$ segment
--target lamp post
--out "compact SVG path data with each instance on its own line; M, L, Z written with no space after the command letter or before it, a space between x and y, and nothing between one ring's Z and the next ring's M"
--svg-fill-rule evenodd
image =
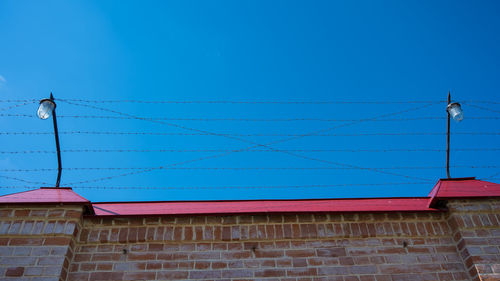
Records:
M40 100L40 104L37 113L38 117L43 120L48 119L52 115L56 146L57 151L58 169L58 173L55 187L59 187L62 169L60 148L58 132L56 114L55 110L56 106L52 92L49 99L44 99Z
M449 180L450 176L449 167L450 145L450 116L457 122L459 122L463 120L463 112L461 108L461 105L457 102L451 102L451 95L449 91L448 95L447 104L447 150L446 167L447 177Z

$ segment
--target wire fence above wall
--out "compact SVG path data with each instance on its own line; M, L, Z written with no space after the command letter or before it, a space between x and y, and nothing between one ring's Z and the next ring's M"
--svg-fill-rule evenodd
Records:
M394 179L403 178L409 181L398 185L430 185L444 168L441 154L445 152L444 144L435 140L447 134L442 127L447 117L443 112L444 100L383 101L253 100L165 100L161 101L58 99L58 118L66 119L59 134L63 136L62 147L64 171L75 171L64 175L63 182L76 188L106 189L106 186L84 185L90 183L104 182L109 187L151 190L188 189L181 186L161 186L152 182L131 186L129 181L150 180L149 172L165 170L190 172L194 177L182 179L189 181L202 171L205 178L216 181L222 176L217 171L239 172L232 177L235 189L265 188L271 186L283 189L297 187L371 186L382 188ZM0 130L0 137L14 140L0 151L2 157L18 156L0 164L0 172L9 174L1 177L0 186L12 186L16 182L39 185L48 183L57 169L43 166L52 159L39 158L56 152L36 144L39 139L49 143L54 139L43 137L55 133L37 128L48 123L39 123ZM485 129L480 126L469 125L452 131L452 135L470 140L451 147L454 155L467 155L468 162L455 160L454 169L467 170L491 175L499 168L496 155L500 150L495 139L500 133L494 125ZM225 107L263 106L295 109L260 112L236 110L209 115L183 110L182 115L174 110L160 116L143 116L134 112L135 107L169 106L176 107L181 105ZM39 100L0 100L0 103L17 103L0 108L0 117L17 122L30 122L36 119L33 108L28 107ZM481 105L496 105L500 103L477 100L462 103L477 111L466 115L466 122L489 122L493 124L500 119L499 111ZM337 107L348 106L355 108L359 105L371 109L364 114L372 116L362 117L353 110L353 116L317 115L314 110L306 114L297 109L301 107L333 106ZM252 181L259 179L259 170L275 180L282 179L284 183L279 185L259 184L244 186L239 180ZM376 178L378 182L370 184L337 184L339 175L344 179L352 174L352 179L361 177ZM287 184L301 179L303 171L303 178L312 173L322 181L329 180L325 185ZM492 161L485 163L474 162L473 153L480 153ZM34 141L28 146L16 147L15 143L24 136ZM189 189L225 189L221 185L203 186L197 184ZM132 119L142 123L137 129L127 129ZM16 159L24 157L31 159L20 168ZM98 171L125 171L120 174L99 174ZM328 171L346 171L331 178ZM194 163L204 163L210 161L215 163L195 167ZM190 136L209 136L212 138L187 138ZM397 157L403 153L411 153L411 157ZM92 166L88 163L93 159L100 159ZM218 141L221 139L232 140L230 144ZM178 156L174 153L182 153L193 158ZM294 140L293 147L283 145ZM436 160L424 160L423 154ZM263 127L275 122L277 127ZM490 116L480 116L484 110ZM285 177L280 171L290 171ZM375 152L380 156L366 156ZM350 156L337 156L347 152ZM148 166L148 159L155 163ZM32 159L43 159L42 163ZM379 105L384 109L377 111ZM317 182L315 177L310 183Z

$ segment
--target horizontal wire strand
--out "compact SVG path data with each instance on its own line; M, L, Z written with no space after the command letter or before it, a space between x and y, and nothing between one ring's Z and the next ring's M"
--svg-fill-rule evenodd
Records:
M162 117L139 117L144 120L183 121L201 121L205 122L220 121L230 121L253 122L288 122L305 121L328 122L353 122L357 121L374 122L390 122L407 121L430 120L445 120L447 117L433 116L428 116L424 117L401 118L381 119L372 120L358 119L343 119L321 118L306 118L302 117L290 118L220 118L184 118ZM114 116L85 115L58 115L58 118L105 119L130 120L135 120L138 119L134 117ZM470 120L500 120L500 117L494 116L483 116L476 117L466 117ZM37 116L33 114L0 114L0 117L25 117L34 118Z
M355 167L166 167L160 168L157 170L355 170L360 169ZM69 167L62 169L66 171L89 170L138 170L153 169L157 167ZM437 169L447 168L444 166L397 166L395 167L372 167L360 168L364 169L393 170L414 170ZM33 169L0 169L3 172L31 172L52 171L56 171L56 168L35 168ZM459 168L482 169L490 169L499 168L500 166L482 165L484 166L464 165L454 165L449 168Z
M208 152L223 152L232 151L236 152L240 150L237 149L68 149L60 151L64 153L185 153ZM275 153L280 151L295 152L443 152L447 149L433 148L416 148L412 149L408 148L394 148L390 149L279 149L279 151L274 151L263 149L256 149L246 150L246 152L260 152ZM53 150L25 150L21 151L0 151L0 154L52 154L57 152ZM500 151L500 148L456 148L454 149L450 149L450 151Z
M285 136L290 137L299 137L304 135L302 134L274 133L256 133L248 134L226 133L220 133L216 135L208 133L188 133L166 132L122 132L100 131L63 131L58 134L63 135L83 134L90 135L147 135L180 136L226 136L249 137L255 136L264 137L281 137ZM312 137L342 136L403 136L426 135L447 135L443 132L396 132L394 133L367 133L345 134L316 134L309 136ZM53 135L55 132L0 132L0 135ZM455 132L450 135L500 135L500 132ZM278 152L282 150L276 149Z
M473 105L469 104L468 106L469 106L483 110L496 113L500 113L500 111L499 110L489 109L491 108L486 108L481 106Z
M1 178L4 178L18 181L30 184L37 184L44 185L48 185L48 183L39 181L30 181L22 179L15 177L8 176L2 175L0 175Z
M24 106L29 104L33 104L35 102L23 102L25 103L18 104L11 106L3 108L0 109L0 113L2 111L6 111L16 108Z
M320 101L316 100L306 101L296 101L264 100L260 101L256 100L243 100L239 101L235 100L208 100L204 101L200 100L162 100L153 101L139 100L96 100L74 99L57 99L57 100L73 102L98 103L130 103L153 104L317 104L386 104L416 104L420 103L424 104L433 103L439 103L444 102L443 100L423 101L414 100L408 101L330 101Z
M170 100L156 101L134 100L98 100L76 99L58 99L60 98L54 100L95 103L139 103L148 104L153 103L166 104L171 103L175 104L182 103L190 104L191 103L200 103L215 104L219 103L223 104L227 103L228 104L402 104L425 103L446 103L446 100L427 100L429 101L421 100L397 101L392 100L388 101L381 100L377 101L361 101L347 100L343 101L321 100L292 101L288 100L261 101L255 100L214 100L208 101L182 100L178 101ZM0 101L0 103L7 103L38 102L40 99L5 99ZM471 103L490 104L500 104L498 101L474 100L465 100L460 103L467 104Z
M190 189L205 189L209 190L216 189L262 189L285 188L322 188L335 187L358 186L379 186L402 185L413 185L428 184L428 182L388 182L386 183L358 183L336 184L322 184L300 185L271 185L267 186L265 185L261 186L255 185L257 186L163 186L156 187L150 186L72 186L72 188L77 189L127 189L150 190ZM0 186L0 188L39 188L32 186Z

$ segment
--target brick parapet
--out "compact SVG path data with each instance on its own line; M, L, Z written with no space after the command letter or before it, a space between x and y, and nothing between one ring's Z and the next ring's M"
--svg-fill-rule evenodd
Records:
M0 207L0 280L176 280L180 279L201 280L332 280L352 281L445 280L500 280L500 201L496 199L449 200L447 211L437 212L326 213L271 215L230 215L224 216L198 215L184 216L112 217L82 216L83 206L53 205L4 205Z
M374 213L273 215L237 216L180 216L136 218L89 218L84 220L73 262L70 267L70 280L150 280L187 279L254 280L258 279L277 280L464 280L468 278L451 236L451 230L446 221L446 213L396 213Z
M453 237L457 245L457 249L466 267L471 280L500 280L500 201L496 199L478 199L474 200L450 200L447 205L449 209L448 221L453 231Z
M78 230L83 210L81 206L28 205L1 205L0 210L0 280L65 280L64 265L69 266L70 261L68 256L72 255L70 245Z
M450 231L448 224L444 219L444 213L384 213L321 214L232 216L202 216L127 218L89 218L84 221L84 226L79 237L80 242L90 243L127 242L164 241L230 241L272 239L276 240L285 239L306 238L321 239L358 237L362 238L373 237L391 237L396 236L419 237L423 235L442 236L449 235Z

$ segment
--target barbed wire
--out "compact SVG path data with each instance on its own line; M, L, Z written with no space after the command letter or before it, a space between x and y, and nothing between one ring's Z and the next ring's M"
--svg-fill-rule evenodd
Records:
M155 167L150 169L146 169L138 171L129 172L117 175L115 175L103 177L81 181L66 183L64 184L66 185L70 185L86 183L98 182L104 180L108 180L120 177L128 176L149 172L167 167L175 167L181 165L192 163L203 160L209 159L213 159L218 157L222 154L216 154L218 155L203 156L198 158L187 160L182 161L174 163L164 166Z
M170 103L175 104L181 103L192 104L192 103L196 104L200 103L215 104L219 103L224 104L404 104L427 103L446 103L446 100L419 100L397 101L392 100L364 101L346 100L342 101L322 100L304 100L300 101L282 100L211 100L204 101L200 100L181 100L177 101L173 100L159 100L155 101L137 100L98 100L76 99L60 99L58 98L54 100L79 102L96 103L139 103L148 104L153 103L166 104ZM5 99L0 101L0 103L16 103L29 102L31 103L40 101L38 99ZM472 103L495 104L500 104L498 101L476 100L465 100L460 103L467 104Z
M290 137L267 143L264 147L268 148L268 146L293 140L303 137L324 132L343 127L349 126L363 122L364 120L361 121L346 123L325 129L315 131L299 136ZM156 169L147 169L145 170L137 171L120 174L121 175L103 177L95 179L82 181L73 183L71 184L77 184L94 182L132 175L149 172ZM236 152L225 152L223 153L206 157L201 157L168 165L168 167L201 161L207 159L212 159L225 156ZM367 119L368 120L378 119L422 109L430 106L433 104L427 104L423 106L419 106L391 113L380 115ZM334 162L311 157L307 157L291 152L285 152L286 154L301 158L329 164L344 166L348 166L357 167L352 165ZM369 170L371 171L394 176L403 177L410 179L416 179L430 181L430 180L417 177L409 176L391 172L375 170ZM249 146L240 150L243 151L261 146L263 145L260 144ZM107 111L111 110L90 106L89 107Z
M491 112L500 113L500 111L491 109L489 108L487 108L480 106L470 104L467 106L469 106L480 109Z
M185 118L163 117L139 117L144 120L175 121L197 121L210 122L214 121L257 122L288 122L305 121L328 122L352 122L364 120L365 119L343 119L321 118L296 117L290 118ZM129 120L133 120L138 119L133 117L115 116L87 115L58 115L58 118L92 119L106 119ZM382 119L370 120L365 122L389 122L408 121L431 120L444 120L448 117L432 116L427 116L425 117L402 118ZM500 117L492 116L468 116L467 120L500 120ZM37 115L31 114L0 114L0 117L22 117L33 118Z
M0 100L0 103L25 103L23 102L32 103L37 102L40 100L38 99L7 99L5 100Z
M410 185L426 185L430 182L385 182L381 183L357 183L335 184L322 184L300 185L271 185L267 186L263 185L249 186L72 186L73 189L91 189L114 190L205 190L228 189L278 189L301 188L321 188L342 187L365 186L383 186ZM38 186L0 186L0 189L38 189ZM499 178L486 178L483 180L494 180Z
M361 168L353 167L164 167L157 170L236 170L234 171L241 170L356 170ZM66 171L93 170L137 170L154 169L157 167L68 167L63 169ZM394 167L366 167L361 169L395 170L416 170L439 169L447 168L444 166L398 166ZM35 168L33 169L0 169L3 172L32 172L55 171L58 169L54 168ZM482 169L488 169L499 168L499 166L491 166L485 165L481 166L467 165L454 165L449 168L459 168Z
M461 103L469 105L470 103L474 103L491 104L500 104L500 102L496 101L477 100L463 100L465 101L461 101Z
M420 104L436 103L447 102L444 100L420 101L416 100L404 101L393 101L395 100L387 101L336 101L304 100L300 101L280 100L239 100L205 100L207 101L199 100L159 100L155 101L137 100L97 100L75 99L56 99L62 101L96 103L131 103L154 104L317 104L387 104L415 104L422 103Z
M494 178L499 175L500 175L500 171L498 172L497 172L489 176L488 178Z
M67 149L65 150L61 150L62 153L186 153L209 152L238 152L238 149ZM294 152L443 152L447 149L435 148L395 148L385 149L380 149L279 149L279 151L274 151L263 149L256 149L246 150L246 152L262 152L273 153L281 151ZM54 154L57 152L53 150L24 150L20 151L0 151L0 154ZM472 151L476 152L485 151L500 151L500 148L456 148L449 151Z
M379 186L412 185L428 184L428 182L386 182L382 183L357 183L335 184L321 184L299 185L266 185L258 186L260 185L252 186L160 186L156 187L152 186L72 186L73 189L118 189L122 190L129 189L146 190L150 190L191 189L204 189L208 190L217 189L261 189L292 188L324 188L335 187L358 186ZM27 186L0 186L0 188L28 188L30 189L39 187Z
M61 135L86 134L87 135L148 135L171 136L214 136L213 134L205 133L189 133L167 132L122 132L100 131L63 131L58 133ZM312 135L313 137L348 136L404 136L427 135L447 135L443 132L392 132L390 133L365 133L343 134L318 134ZM285 136L294 137L303 136L303 134L275 133L253 133L247 134L225 133L221 133L216 135L219 136L253 137L281 137ZM0 135L53 135L55 132L26 132L0 132ZM500 135L500 132L455 132L451 135ZM283 150L275 149L276 152L283 152Z
M23 182L30 184L37 184L46 185L49 183L37 181L30 181L22 179L16 177L12 177L3 175L0 175L0 177L4 178L18 181Z
M6 111L12 109L24 106L29 104L33 104L35 102L23 102L25 103L18 104L11 106L3 108L0 109L0 113L2 111Z
M396 112L381 115L371 118L349 123L345 123L341 125L315 131L301 135L279 140L266 144L262 144L232 136L230 137L222 135L221 136L232 139L241 141L253 144L245 149L250 149L258 147L264 147L273 150L277 150L269 145L284 142L332 130L338 128L355 124L369 120L378 119L409 112L412 111L417 110L431 106L433 104L427 104L425 105L416 107ZM163 124L174 127L203 133L210 133L216 135L218 135L204 130L196 129L180 125L158 121L147 120L125 113L101 107L89 105L74 103L66 101L66 103L95 109L107 112L111 112L119 115L138 118L137 119ZM338 166L357 167L359 166L356 166L317 158L298 154L290 152L284 152L285 154L304 159ZM390 173L386 171L380 171L373 169L368 169L371 171L396 176L400 176L411 179L417 179L422 180L422 178L397 174L398 173ZM212 158L221 157L232 153L234 152L226 152L221 154L212 156ZM206 158L198 158L193 161L199 161ZM125 174L119 176L125 176Z
M281 135L284 136L294 136L292 137L299 136L304 136L302 135L298 135L288 134L286 135ZM228 150L228 152L241 152L241 148L240 150ZM366 120L356 120L358 121L362 121L366 122ZM276 152L281 152L280 150L276 150ZM30 117L32 117L35 115L30 115ZM361 169L359 168L352 168L355 169ZM491 118L494 119L496 119L496 117ZM130 118L133 119L138 119L136 118ZM294 152L294 151L287 151L290 152ZM35 101L37 100L34 100L31 102ZM365 169L369 169L371 168L367 168ZM438 118L442 119L441 117ZM442 102L444 101L439 101ZM494 133L497 134L499 133ZM270 150L265 150L268 151ZM299 151L302 152L304 151ZM344 122L343 120L342 122ZM43 184L45 184L44 182Z

